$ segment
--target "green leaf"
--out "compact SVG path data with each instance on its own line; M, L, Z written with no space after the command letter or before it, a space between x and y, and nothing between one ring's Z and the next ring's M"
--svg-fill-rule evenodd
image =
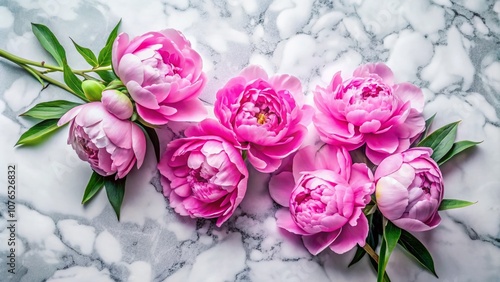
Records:
M377 281L380 282L384 281L384 276L386 267L390 256L397 243L399 238L401 234L401 229L397 227L389 221L387 221L387 225L384 228L383 235L383 239L380 251Z
M79 45L72 39L71 39L76 49L82 56L91 66L95 67L98 65L98 61L95 55L89 48L83 47Z
M421 138L425 138L427 135L429 131L434 119L436 115L436 112L435 114L425 121L425 129L422 135L423 137Z
M144 125L140 123L136 122L136 123L146 134L149 138L152 143L157 161L158 163L160 159L160 147L159 138L157 134L155 129Z
M112 71L104 71L100 70L102 71L95 71L96 74L102 79L106 82L108 83L118 78L116 76Z
M82 201L82 205L86 203L90 200L103 188L104 184L104 177L93 171L93 172L85 190Z
M469 206L474 204L478 202L471 202L462 200L450 199L443 199L438 209L439 210L445 210L461 208Z
M121 23L121 19L111 32L107 40L105 45L101 51L99 52L98 59L99 66L107 66L111 65L112 49L114 41L116 38L118 34L118 30Z
M64 49L55 36L50 30L49 28L41 24L32 23L32 30L34 34L38 40L45 50L49 52L56 61L59 66L63 66L63 63L66 59L66 54Z
M44 120L49 119L58 119L68 111L73 108L81 104L63 100L54 100L56 101L43 102L36 105L24 113L21 114L21 116L27 116L35 118Z
M437 278L439 278L435 270L434 263L432 257L430 253L426 248L418 239L408 232L402 229L398 243L414 258L426 269L430 272Z
M456 121L458 122L451 123L440 128L435 131L418 143L417 147L429 147L433 149L433 153L431 157L437 162L445 156L449 152L453 145L456 137L457 128L460 121Z
M36 124L27 131L21 135L15 146L20 145L34 145L39 143L49 136L49 134L55 131L59 128L57 125L58 119L48 119Z
M115 180L114 176L104 177L104 183L108 199L116 214L118 220L120 220L120 211L125 192L125 187L126 177L119 179Z
M378 273L378 265L376 261L372 258L370 256L370 262L372 267L375 271L375 273ZM382 281L387 282L391 282L391 281L387 273L385 271L384 276L384 280Z
M473 147L478 144L482 143L482 140L481 142L477 142L466 140L463 141L455 142L451 148L448 152L438 163L440 166L451 159L458 154L467 149Z
M65 60L63 63L63 73L64 81L70 89L72 89L78 97L85 101L89 101L88 100L85 96L82 87L82 83L76 76L72 71L70 67L67 64Z
M363 248L358 245L356 251L356 252L353 258L349 264L348 267L349 267L355 264L361 260L364 256L366 252L365 251Z

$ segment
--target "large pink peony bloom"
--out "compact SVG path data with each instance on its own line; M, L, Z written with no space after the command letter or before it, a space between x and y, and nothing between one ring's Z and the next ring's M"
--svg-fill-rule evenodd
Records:
M128 174L136 162L138 169L142 164L145 156L146 146L146 140L143 131L135 124L129 120L125 120L121 118L129 118L133 111L126 106L120 105L128 102L120 97L115 96L113 91L103 93L103 100L107 103L95 102L89 103L75 107L62 116L58 123L59 127L60 126L70 121L70 127L68 141L81 159L90 163L92 169L101 175L106 176L116 174L115 178L123 178Z
M168 144L166 152L158 164L158 168L162 176L163 194L169 198L170 204L177 213L184 216L188 215L194 218L217 218L216 226L221 226L234 212L246 193L248 177L248 172L240 151L235 148L236 141L231 133L216 121L206 119L196 126L192 126L185 131L186 138L177 139Z
M302 237L303 243L310 253L315 255L328 247L333 251L340 254L349 251L358 244L363 247L369 231L367 218L363 213L363 208L370 202L374 187L372 173L365 164L351 164L351 159L348 153L344 148L325 145L320 149L309 146L298 151L293 161L293 172L283 172L270 179L270 194L275 201L285 207L277 211L276 216L278 226Z
M377 205L382 214L400 228L410 231L425 231L434 228L440 223L441 219L438 213L439 206L443 198L444 190L442 175L440 170L435 161L431 159L432 150L428 148L415 147L401 153L392 155L382 161L375 172Z
M112 63L115 72L126 87L136 104L138 115L148 123L161 126L169 121L201 121L206 115L206 111L201 101L197 98L206 83L206 78L202 70L202 60L199 54L191 48L190 42L178 31L173 29L167 29L159 32L150 32L129 41L128 35L124 33L120 34L114 43L112 53Z
M313 119L314 124L324 142L331 144L344 146L349 150L353 150L366 144L366 155L373 163L377 164L386 157L394 153L401 152L409 148L411 141L424 130L425 122L422 113L424 101L423 93L419 88L409 83L394 84L392 71L383 63L363 65L355 70L351 79L343 81L339 72L335 74L327 88L317 87L314 93L315 104L318 110Z
M273 172L278 168L283 158L296 151L301 144L307 132L306 126L310 121L312 113L312 107L303 105L303 96L301 83L297 78L289 75L277 75L269 78L266 72L258 66L248 66L238 76L233 78L221 89L217 92L215 106L215 114L221 124L235 133L237 139L241 144L240 148L248 151L248 158L251 164L258 170L262 172Z

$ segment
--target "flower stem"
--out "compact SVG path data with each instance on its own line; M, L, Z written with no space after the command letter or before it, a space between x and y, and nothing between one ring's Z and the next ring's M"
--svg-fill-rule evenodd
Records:
M379 257L372 248L369 244L365 243L365 246L364 244L363 248L372 258L372 260L373 258L378 265Z
M44 61L40 62L30 60L19 57L15 55L4 50L0 49L0 56L19 65L27 65L34 66L47 69L47 70L63 72L63 68L62 67L50 65L45 63ZM85 77L85 73L91 72L112 70L111 66L105 66L101 67L95 67L91 69L79 70L72 70L72 72L78 75Z

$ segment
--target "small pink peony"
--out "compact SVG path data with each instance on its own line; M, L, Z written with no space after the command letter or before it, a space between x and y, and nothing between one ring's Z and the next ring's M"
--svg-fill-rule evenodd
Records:
M70 121L70 127L68 141L81 159L90 163L93 170L103 176L109 176L116 173L116 179L125 177L130 171L136 162L139 169L144 161L146 146L146 140L143 131L135 124L129 120L122 119L118 117L130 118L132 111L129 107L120 105L127 102L121 96L116 97L112 91L106 94L105 90L103 97L109 107L108 109L104 103L98 102L89 103L75 107L62 116L58 123L59 127L60 126ZM109 109L115 112L110 114Z
M424 131L425 121L422 115L424 100L422 91L417 87L409 83L394 84L392 71L383 63L369 64L359 67L355 70L351 79L343 81L339 72L335 74L327 88L317 87L314 93L314 100L318 111L313 119L314 124L324 142L331 144L344 146L349 150L353 150L366 144L366 155L373 163L378 164L381 160L390 155L408 149L412 140Z
M297 78L289 75L277 75L269 78L266 72L258 66L248 66L238 76L233 78L221 89L217 92L215 106L215 114L223 126L234 132L237 140L241 143L240 149L248 150L248 158L251 164L258 170L262 172L273 172L278 168L283 158L296 151L301 144L307 132L306 126L310 121L312 113L312 107L302 104L303 96L301 83Z
M434 228L440 223L441 219L438 213L438 208L443 198L444 189L441 171L435 161L431 159L432 150L429 148L424 148L416 147L391 156L382 161L375 172L377 205L382 214L400 228L410 231L425 231Z
M285 207L276 212L277 226L295 234L302 236L303 243L310 253L315 255L328 247L333 251L340 254L349 251L358 244L363 247L369 231L367 218L363 213L363 209L371 200L370 196L374 190L373 177L371 172L365 164L351 164L351 159L348 152L344 148L325 145L319 150L310 145L298 151L293 161L293 172L283 172L270 179L270 194L275 201Z
M236 142L231 133L216 121L206 119L196 126L192 126L185 131L186 138L177 139L169 143L166 151L158 164L158 168L162 176L163 194L169 198L171 207L178 213L184 216L188 215L194 218L217 218L216 225L220 227L234 212L246 193L248 177L248 172L240 151L234 147Z
M112 62L114 70L129 92L136 104L137 112L142 119L151 124L162 125L170 121L201 121L206 115L206 110L198 97L206 82L206 78L202 70L202 60L199 54L191 48L190 42L178 31L173 29L168 29L158 32L150 32L129 41L128 35L124 33L120 34L114 43L112 53Z

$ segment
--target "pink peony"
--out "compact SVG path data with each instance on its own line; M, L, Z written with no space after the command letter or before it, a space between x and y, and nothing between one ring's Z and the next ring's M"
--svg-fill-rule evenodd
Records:
M171 29L167 29L159 32L150 32L129 41L128 35L124 33L120 34L114 43L112 53L112 63L115 72L126 87L136 104L137 112L142 119L151 124L162 125L170 121L200 121L206 116L206 110L198 97L206 82L206 78L202 70L202 60L199 54L191 48L190 42L178 31Z
M190 127L185 132L186 138L177 139L169 143L166 151L158 164L158 168L162 176L163 194L169 198L171 207L179 214L185 216L189 215L193 218L217 218L217 226L221 226L234 212L236 208L241 202L246 192L248 177L248 172L240 151L236 148L232 133L223 127L215 120L204 120L199 125Z
M324 142L331 144L344 146L349 150L353 150L366 144L366 155L373 163L378 164L381 160L390 155L408 149L413 139L423 132L425 125L425 121L422 115L424 100L422 91L417 87L409 83L394 84L392 71L384 63L370 64L359 67L355 70L351 79L343 81L339 72L335 74L327 88L317 87L314 93L314 100L318 111L313 119L314 124Z
M303 96L301 83L297 78L289 75L277 75L269 78L266 72L258 66L248 66L238 76L233 78L221 89L217 92L215 106L215 114L223 126L234 132L237 140L241 143L240 148L248 151L248 158L251 164L258 170L262 172L273 172L278 168L283 158L296 151L301 144L307 132L306 126L310 121L312 113L312 107L303 105Z
M440 223L441 219L438 213L438 208L443 198L444 189L441 171L435 161L431 159L432 150L428 148L415 147L398 154L395 154L383 160L378 167L375 173L376 185L376 196L378 208L385 217L391 221L397 226L408 231L425 231L434 228Z
M143 131L135 124L129 120L122 119L116 116L126 117L132 111L126 107L119 106L124 100L119 99L113 103L113 93L103 94L103 100L106 100L110 108L114 110L114 114L110 113L105 105L100 102L93 102L78 106L70 110L59 120L58 125L60 126L70 121L70 127L68 141L81 159L90 163L93 170L103 176L109 176L115 174L116 179L125 177L130 171L136 162L138 169L142 164L145 156L146 146L146 140Z
M371 172L365 164L351 164L351 159L348 152L344 148L325 145L319 150L312 146L306 147L298 151L293 161L293 172L283 172L270 179L270 194L275 201L285 207L277 211L276 216L279 227L301 236L304 244L310 253L315 255L328 247L333 251L340 254L349 251L358 244L363 247L369 231L367 218L363 213L363 209L371 200L370 196L374 190L373 177Z

